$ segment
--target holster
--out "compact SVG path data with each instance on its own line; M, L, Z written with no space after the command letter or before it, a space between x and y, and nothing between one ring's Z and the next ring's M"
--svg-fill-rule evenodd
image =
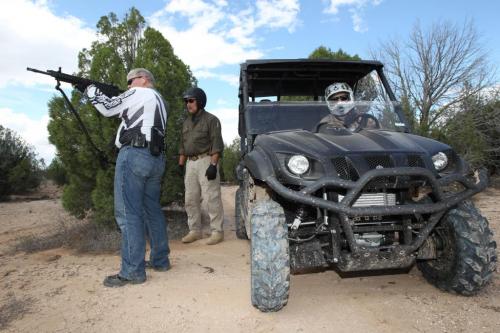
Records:
M151 131L151 140L149 143L149 147L150 153L154 156L158 156L163 152L164 148L164 132L158 128L152 126Z

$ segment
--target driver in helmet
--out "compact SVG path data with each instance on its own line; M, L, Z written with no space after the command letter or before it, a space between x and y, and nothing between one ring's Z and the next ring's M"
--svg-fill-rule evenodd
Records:
M368 120L366 124L362 124L363 120L363 116L357 113L353 96L353 92L351 88L347 83L341 82L330 84L325 90L325 99L331 114L320 120L320 125L324 124L336 127L344 127L353 132L361 126L365 128L376 128L377 126L373 119L366 119Z

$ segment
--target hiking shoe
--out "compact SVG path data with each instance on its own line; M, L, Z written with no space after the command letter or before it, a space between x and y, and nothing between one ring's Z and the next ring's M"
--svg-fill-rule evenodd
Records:
M212 232L211 235L206 243L208 245L214 245L219 243L223 241L224 237L222 232Z
M122 277L118 274L114 275L108 276L103 281L104 286L109 287L121 287L126 285L127 284L140 284L145 282L147 278L139 279L135 279L133 280Z
M182 238L182 242L185 243L191 243L202 238L202 236L201 232L197 231L190 231L187 235Z
M154 271L161 272L165 272L169 270L170 270L171 266L169 265L165 267L155 266L152 265L151 261L145 261L145 268L148 269L153 269Z

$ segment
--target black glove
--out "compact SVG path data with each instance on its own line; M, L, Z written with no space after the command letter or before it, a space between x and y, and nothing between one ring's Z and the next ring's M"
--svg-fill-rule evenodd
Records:
M181 165L179 164L177 169L176 170L177 175L182 176L183 178L184 174L184 165Z
M210 165L207 169L205 174L208 180L214 180L216 178L217 174L217 166L212 164L210 164Z

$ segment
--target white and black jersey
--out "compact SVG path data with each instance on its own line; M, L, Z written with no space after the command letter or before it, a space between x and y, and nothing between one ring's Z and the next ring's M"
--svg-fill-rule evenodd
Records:
M139 132L145 135L147 141L151 141L151 128L154 127L160 130L161 133L165 133L167 117L167 108L168 106L159 93L152 88L133 87L118 96L110 98L105 95L96 87L92 85L87 88L86 93L91 102L101 114L107 117L117 116L123 119L118 129L115 141L116 146L119 148L124 144L123 140L127 132Z

